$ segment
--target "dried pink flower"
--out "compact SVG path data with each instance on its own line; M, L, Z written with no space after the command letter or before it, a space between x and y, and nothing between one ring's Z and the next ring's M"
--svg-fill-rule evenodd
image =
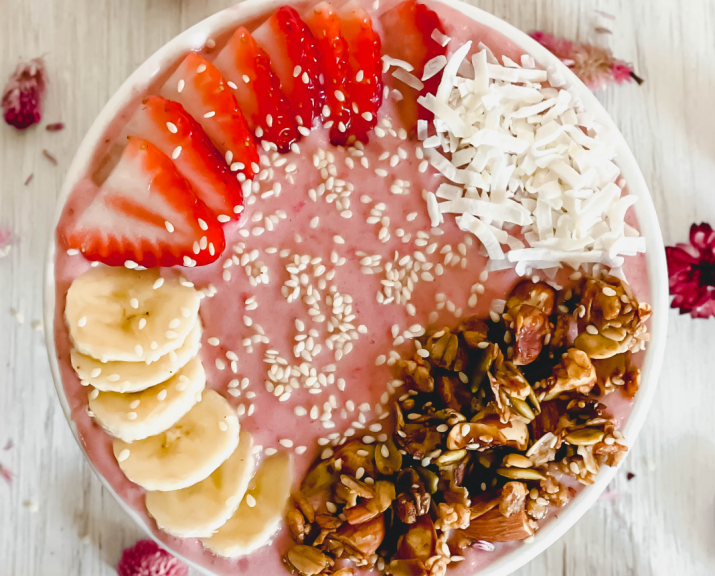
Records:
M124 550L117 567L118 576L188 576L188 569L186 565L150 540L140 540L134 546Z
M26 63L20 63L10 77L3 91L2 100L3 115L6 122L18 129L24 129L40 121L42 113L42 106L46 90L47 79L43 60L38 57Z
M681 313L688 313L694 318L707 318L715 315L715 233L709 224L703 223L699 225L693 224L690 230L690 242L666 247L666 254L669 276L670 294L674 297L670 307L679 309Z
M0 477L2 477L8 484L12 482L13 478L13 474L8 468L1 464L0 465Z
M0 227L0 258L5 256L9 253L12 243L13 234L9 229Z
M592 90L604 88L607 84L612 83L620 84L627 81L635 80L639 85L643 82L635 73L631 65L614 57L610 51L601 47L585 43L573 42L544 32L536 31L529 35L559 58L566 65Z

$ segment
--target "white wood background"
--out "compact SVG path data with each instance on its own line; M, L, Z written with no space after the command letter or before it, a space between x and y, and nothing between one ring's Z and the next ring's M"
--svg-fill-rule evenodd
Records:
M44 121L63 121L67 128L58 134L35 128L22 133L0 125L0 225L13 229L17 242L8 256L0 261L0 462L15 473L10 486L0 479L0 576L111 576L122 549L142 536L88 469L64 419L52 385L41 335L30 325L41 318L41 284L43 263L55 202L64 173L85 131L113 92L142 61L180 31L229 4L231 0L0 0L0 79L3 83L18 59L45 55L51 80ZM559 542L517 574L521 576L715 575L715 353L715 320L695 321L672 312L666 357L657 398L645 428L609 493ZM715 220L715 2L708 0L472 0L476 4L526 30L539 29L574 38L594 40L594 9L616 14L609 40L617 55L634 62L645 84L610 89L599 95L630 143L650 186L667 244L686 239L691 221ZM57 157L59 165L54 167L41 153L44 147ZM23 325L11 317L11 306L25 316ZM31 173L35 175L28 187L22 184ZM629 482L626 471L636 474Z

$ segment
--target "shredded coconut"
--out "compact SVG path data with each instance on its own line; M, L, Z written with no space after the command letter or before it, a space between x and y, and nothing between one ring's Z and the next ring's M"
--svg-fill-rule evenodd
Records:
M425 195L433 228L447 214L455 214L459 228L478 237L491 260L489 270L513 268L522 276L534 269L548 270L551 275L564 263L573 267L606 266L618 271L626 257L645 251L645 240L625 222L627 212L637 199L623 193L620 172L606 130L587 113L575 93L571 92L556 68L538 69L532 57L524 54L519 63L505 57L500 64L491 51L480 42L479 51L468 58L472 43L466 42L449 57L439 56L426 63L423 81L443 71L437 93L422 95L417 101L434 115L433 121L418 120L417 131L427 161L449 181ZM395 71L395 76L408 74L404 69Z

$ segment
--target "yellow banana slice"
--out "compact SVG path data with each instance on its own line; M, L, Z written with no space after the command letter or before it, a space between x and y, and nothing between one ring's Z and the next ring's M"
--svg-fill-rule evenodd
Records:
M124 394L115 392L102 392L95 390L89 394L89 407L98 423L111 435L126 442L132 442L160 434L173 426L196 405L206 384L206 375L200 360L194 358L173 377L161 384L140 392Z
M131 362L152 362L180 347L195 324L200 302L199 293L192 287L182 285L177 278L161 279L157 270L136 271L120 267L110 267L102 266L91 269L74 280L68 291L65 310L65 318L74 347L81 353L104 362L114 361Z
M292 467L289 453L282 452L265 459L259 468L244 497L236 513L211 537L202 539L204 546L219 556L234 558L248 554L269 543L281 524L290 493L292 481Z
M82 381L91 385L101 391L127 393L141 391L166 381L173 376L194 357L198 354L201 346L202 326L199 318L183 343L177 350L171 351L154 362L109 362L103 363L76 350L71 351L71 364Z
M149 513L156 521L159 528L176 537L203 537L210 536L228 520L236 511L243 498L254 472L255 458L252 454L253 443L251 435L246 431L241 431L238 446L234 452L216 471L203 481L182 490L162 492L155 491L146 493L146 506Z
M164 491L179 490L193 485L207 478L231 455L238 445L240 427L236 413L220 394L212 390L206 390L202 395L202 400L172 427L161 434L130 443L115 438L113 450L121 469L130 480L149 491Z

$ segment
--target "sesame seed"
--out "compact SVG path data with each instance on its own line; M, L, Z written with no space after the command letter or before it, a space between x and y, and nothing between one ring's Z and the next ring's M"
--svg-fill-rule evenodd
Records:
M216 112L214 111L210 111L204 114L204 118L211 118L215 116Z
M247 504L249 508L251 508L255 507L257 503L255 498L252 494L248 494L245 496L246 504ZM265 452L267 456L269 456L276 453L275 449L266 449ZM269 454L270 450L274 451Z
M181 93L183 90L185 86L185 81L182 79L181 78L178 82L177 89L178 93Z
M176 125L170 122L167 122L166 124L167 128L171 133L176 134L178 131Z
M130 455L130 453L129 449L124 449L118 454L117 459L117 461L121 463L128 459Z

